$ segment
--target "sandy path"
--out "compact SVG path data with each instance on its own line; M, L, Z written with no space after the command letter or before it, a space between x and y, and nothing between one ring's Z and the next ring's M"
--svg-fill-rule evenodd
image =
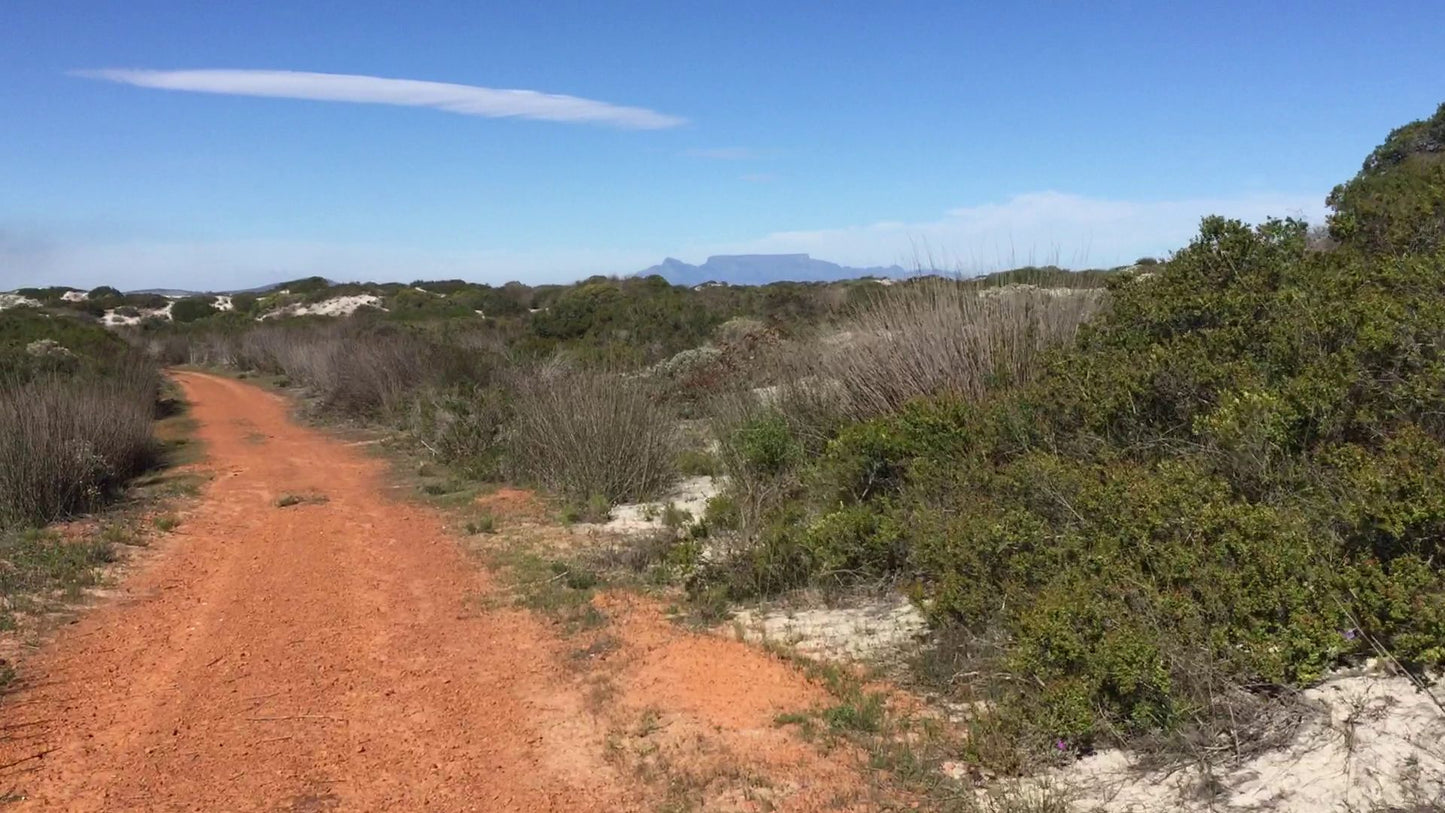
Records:
M581 708L580 691L557 655L559 645L534 617L511 610L481 610L474 598L488 586L427 509L385 498L382 465L344 444L289 422L282 399L240 382L188 372L177 376L190 396L216 478L163 550L126 579L122 597L85 614L24 666L22 688L3 702L0 789L23 797L22 808L54 810L617 810L640 805L602 756L602 731ZM329 502L278 508L273 503L283 492L325 493Z

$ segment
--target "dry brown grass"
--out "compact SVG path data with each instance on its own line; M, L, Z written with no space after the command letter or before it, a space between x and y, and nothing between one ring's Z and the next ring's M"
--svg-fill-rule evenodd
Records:
M157 450L152 432L159 378L153 368L139 361L119 361L107 376L52 375L21 383L0 380L0 525L28 523L41 524L90 510L112 495L127 479L155 462Z
M1098 311L1104 299L1100 291L1042 289L1023 286L979 290L947 280L923 280L899 289L887 289L855 310L843 323L841 332L824 343L817 356L815 371L823 397L832 402L850 419L863 420L895 412L912 399L934 395L948 395L973 400L992 387L1026 380L1035 373L1042 350L1074 339L1080 327Z
M514 417L507 430L508 460L516 475L580 502L601 497L611 503L644 500L655 496L673 482L678 441L674 416L654 398L647 381L607 373L576 370L554 363L516 382Z

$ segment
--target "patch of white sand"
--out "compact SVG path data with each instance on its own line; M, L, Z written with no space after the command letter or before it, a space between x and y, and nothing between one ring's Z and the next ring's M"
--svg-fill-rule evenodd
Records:
M118 309L107 310L101 317L102 324L108 327L129 326L136 325L149 318L157 318L165 320L173 320L171 312L175 299L170 299L164 307L155 309L133 308L127 309L136 311L138 315L131 316L118 313Z
M336 297L309 304L295 304L282 307L263 315L261 320L289 316L317 315L330 316L347 316L364 307L373 307L382 310L380 297L368 294L353 295Z
M1059 287L1042 287L1025 283L1016 283L997 287L983 288L977 293L980 298L1000 297L1021 294L1041 295L1053 298L1065 298L1075 296L1099 296L1099 291L1092 289L1078 289Z
M1105 813L1142 813L1167 809L1184 813L1266 811L1273 813L1325 813L1381 810L1445 810L1445 714L1433 699L1404 677L1371 672L1338 675L1304 692L1304 699L1319 710L1317 717L1305 723L1292 745L1232 765L1216 766L1208 773L1196 766L1165 772L1140 772L1127 752L1112 750L1092 755L1050 775L1047 780L1054 788L1068 789L1074 810ZM1209 787L1220 789L1211 798Z
M7 294L0 294L0 310L18 307L41 307L43 304L36 300L16 294Z
M722 480L708 476L696 476L683 479L663 499L653 502L618 505L611 509L611 518L608 522L590 526L603 531L627 535L654 531L665 527L664 516L669 503L676 509L686 512L693 521L700 519L705 513L707 501L721 492Z
M129 316L118 314L114 308L106 311L101 319L102 324L108 327L136 325L141 321L141 316Z
M62 294L61 299L68 302L80 302L88 299L88 295L85 291L69 290Z
M915 649L927 628L926 620L914 605L902 596L872 598L834 608L786 609L747 609L736 612L733 619L749 640L783 643L801 654L835 660L876 661Z

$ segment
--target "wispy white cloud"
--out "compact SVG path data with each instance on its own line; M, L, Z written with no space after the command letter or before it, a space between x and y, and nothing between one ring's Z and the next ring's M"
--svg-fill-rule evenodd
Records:
M110 69L73 71L73 75L150 88L234 95L381 104L432 108L460 114L496 118L521 118L568 123L595 124L627 129L664 129L686 124L686 119L644 108L621 106L589 99L529 90L499 89L459 84L358 75L269 70L174 70Z
M730 161L754 160L766 157L764 152L749 147L720 147L716 148L693 148L685 150L682 154L688 157Z
M755 240L696 247L697 251L675 255L687 259L718 253L806 253L836 262L860 266L923 263L971 274L1024 265L1052 263L1067 267L1105 267L1127 263L1143 256L1163 256L1186 245L1197 232L1202 217L1215 214L1257 223L1271 217L1296 216L1317 224L1325 218L1324 195L1270 194L1163 201L1123 201L1049 191L1012 196L1007 201L953 209L932 220L917 222L886 221L863 225L815 230L777 232Z

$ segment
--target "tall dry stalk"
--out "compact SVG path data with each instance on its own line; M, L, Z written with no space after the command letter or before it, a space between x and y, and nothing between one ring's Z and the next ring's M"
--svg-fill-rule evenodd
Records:
M653 397L646 381L607 373L573 370L554 363L517 382L514 415L506 439L511 467L523 477L576 500L603 498L613 503L647 499L657 496L673 481L677 434L674 417Z
M156 450L152 432L159 378L154 368L138 360L122 359L104 375L54 375L27 381L0 381L0 525L47 522L92 509L112 494L124 481L153 463Z
M1035 372L1043 349L1073 340L1079 329L1101 306L1103 294L1097 291L1046 289L1018 286L979 290L947 280L924 280L880 294L857 309L843 323L841 332L826 342L817 355L815 377L846 416L857 421L895 412L912 399L934 395L952 395L974 401L993 385L1028 380Z

